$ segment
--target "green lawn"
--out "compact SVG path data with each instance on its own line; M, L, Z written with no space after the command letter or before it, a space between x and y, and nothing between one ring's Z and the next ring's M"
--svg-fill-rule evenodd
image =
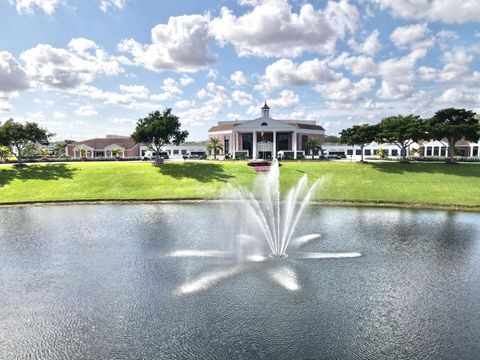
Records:
M217 198L228 183L249 186L257 175L243 162L228 162L168 163L159 169L148 163L106 162L87 162L64 164L32 165L22 169L16 169L11 166L0 166L0 203L65 200L154 199ZM409 164L391 163L373 163L365 164L330 162L291 162L282 164L281 171L282 189L286 189L298 180L303 174L307 174L311 181L324 177L325 181L316 196L317 200L363 201L480 206L480 164L461 164L453 165L433 163L413 163Z

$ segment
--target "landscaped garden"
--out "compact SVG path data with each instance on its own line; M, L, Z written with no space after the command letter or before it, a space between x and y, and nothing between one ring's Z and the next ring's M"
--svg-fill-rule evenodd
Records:
M95 162L60 164L32 165L22 168L15 168L10 165L0 166L0 203L10 203L87 200L208 199L218 198L227 184L250 186L258 175L243 162L222 162L204 162L168 163L161 167L155 167L148 163L133 162L111 163ZM288 189L304 174L308 174L309 182L324 177L324 182L315 196L315 200L373 202L454 205L480 207L480 166L473 164L407 163L370 163L366 164L327 162L283 162L281 173L282 189Z

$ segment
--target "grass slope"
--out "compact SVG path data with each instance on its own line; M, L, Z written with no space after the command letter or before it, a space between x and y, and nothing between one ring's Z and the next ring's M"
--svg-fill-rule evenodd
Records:
M0 203L65 200L160 199L191 198L217 198L227 183L250 186L256 175L244 162L228 162L168 163L161 168L157 168L148 163L104 162L87 162L82 163L34 165L21 169L16 169L10 166L0 166ZM281 166L281 177L282 189L287 189L292 185L304 174L308 175L310 181L324 177L324 182L316 196L316 200L365 201L480 206L480 166L475 164L459 164L455 165L419 163L406 164L394 163L375 163L365 164L330 162L289 162Z

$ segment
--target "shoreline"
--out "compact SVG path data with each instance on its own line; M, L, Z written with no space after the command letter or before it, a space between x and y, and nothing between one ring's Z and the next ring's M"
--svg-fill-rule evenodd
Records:
M176 198L174 199L102 199L80 200L54 200L40 201L12 202L0 203L0 208L25 207L56 206L93 205L126 205L157 204L191 204L214 203L222 203L232 201L228 199L188 198ZM470 212L480 212L480 205L476 206L464 205L428 204L395 202L340 200L314 200L309 203L312 205L350 207L393 208L417 210L465 211Z

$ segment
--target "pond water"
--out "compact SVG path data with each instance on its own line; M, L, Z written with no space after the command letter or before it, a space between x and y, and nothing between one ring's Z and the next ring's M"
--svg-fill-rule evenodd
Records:
M224 220L230 205L214 204L184 205L107 205L0 208L0 358L77 359L173 359L188 358L211 359L319 359L478 359L480 349L480 214L455 212L329 207L312 206L298 224L297 235L319 233L322 239L304 245L303 252L360 252L362 257L333 259L302 259L290 254L288 258L242 263L231 257L192 257L170 256L184 250L210 250L213 255L222 254L230 245L233 225Z

